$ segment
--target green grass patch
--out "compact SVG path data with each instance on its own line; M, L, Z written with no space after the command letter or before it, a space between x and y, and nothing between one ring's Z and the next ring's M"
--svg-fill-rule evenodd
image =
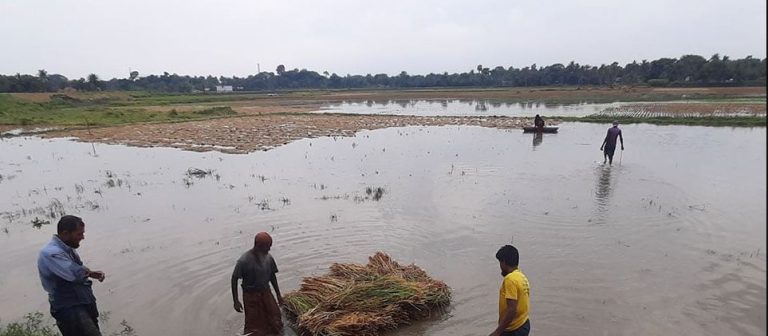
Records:
M128 105L158 105L162 106L166 105L181 104L210 103L225 102L244 101L271 98L266 92L264 93L228 94L214 93L186 94L147 94L131 95L134 99L130 101L124 101L123 104Z
M103 100L82 100L64 95L54 95L50 102L39 103L26 101L4 94L0 94L0 124L6 125L29 126L105 126L149 122L169 122L206 119L238 115L230 106L214 106L198 110L179 112L175 110L164 112L149 110L139 106L121 106L111 99Z
M9 323L4 326L0 324L0 336L60 336L60 334L54 320L41 312L27 313L21 320ZM103 335L108 336L137 336L137 334L132 326L126 321L122 320L116 330L109 331L109 320L110 312L100 312L99 318Z
M766 127L768 119L764 116L704 117L624 117L599 116L588 116L584 117L558 117L557 119L564 121L599 123L610 124L615 120L622 124L645 123L659 125L680 125L703 126L719 126L742 127Z
M33 313L30 313L24 316L24 318L20 321L10 323L5 326L0 326L0 336L58 336L59 334L55 326L51 320L46 318L44 314L40 312Z

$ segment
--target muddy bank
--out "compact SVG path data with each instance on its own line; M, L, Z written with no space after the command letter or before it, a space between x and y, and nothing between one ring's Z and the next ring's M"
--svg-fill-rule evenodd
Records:
M209 151L214 150L227 153L245 153L273 148L299 139L332 136L351 136L361 130L371 130L391 127L463 125L507 129L515 129L532 124L532 118L503 117L405 116L344 115L292 114L238 117L170 124L145 124L83 130L54 131L43 136L48 137L75 137L82 141L148 147L163 146L195 151ZM549 119L548 124L557 124L559 120Z

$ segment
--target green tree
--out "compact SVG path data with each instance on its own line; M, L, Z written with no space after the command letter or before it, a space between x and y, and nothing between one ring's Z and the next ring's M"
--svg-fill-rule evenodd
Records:
M102 82L97 75L92 73L88 75L87 80L88 85L88 89L92 91L101 90L102 86Z
M38 71L38 77L42 82L46 82L48 79L48 74L46 70L42 69L41 69L39 70Z

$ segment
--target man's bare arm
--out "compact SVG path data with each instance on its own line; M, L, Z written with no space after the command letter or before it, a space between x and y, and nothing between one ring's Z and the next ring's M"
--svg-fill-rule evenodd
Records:
M237 289L239 277L234 272L231 278L231 288L234 305L234 309L238 312L242 312L242 305L240 301L239 300L238 289Z
M276 276L276 273L273 273L270 279L270 283L271 283L275 291L277 297L278 303L282 305L283 304L283 300L279 287Z
M501 335L504 331L512 322L517 314L517 300L510 299L506 299L507 306L507 310L505 315L501 318L497 327L489 336L497 336Z

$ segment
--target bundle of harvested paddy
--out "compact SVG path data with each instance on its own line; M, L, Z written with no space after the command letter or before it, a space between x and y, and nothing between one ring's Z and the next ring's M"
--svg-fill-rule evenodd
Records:
M386 253L378 252L370 257L367 265L334 263L326 276L304 278L299 290L284 295L285 307L300 333L304 335L339 336L372 336L380 333L428 316L436 310L441 312L450 302L450 289L445 283L430 278L427 273L416 265L403 266L394 261Z

